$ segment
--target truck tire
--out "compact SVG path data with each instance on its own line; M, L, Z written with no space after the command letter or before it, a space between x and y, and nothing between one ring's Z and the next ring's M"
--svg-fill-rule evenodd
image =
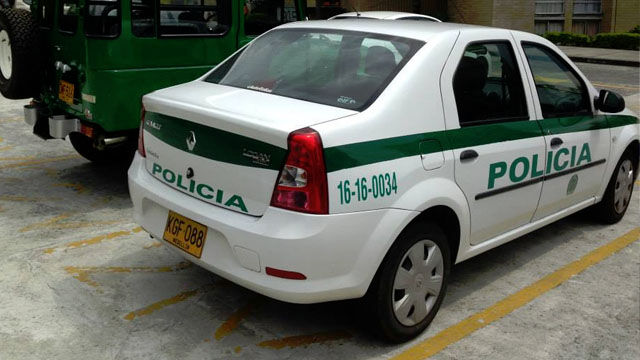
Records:
M5 98L12 99L23 99L37 96L40 88L41 72L42 66L40 62L41 58L39 52L40 47L39 40L39 31L35 20L29 11L22 9L0 9L0 91Z
M602 200L592 208L592 214L597 220L606 224L613 224L621 220L627 210L632 197L634 182L637 176L635 167L637 163L632 154L630 149L626 150L621 157L616 166L606 189Z
M444 298L451 266L449 245L443 230L435 223L419 223L411 225L403 231L384 259L365 297L369 320L380 337L394 343L405 342L421 334L433 320Z

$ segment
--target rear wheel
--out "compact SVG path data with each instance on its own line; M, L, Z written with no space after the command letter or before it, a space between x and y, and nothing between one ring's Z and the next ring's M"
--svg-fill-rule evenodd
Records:
M30 12L23 9L0 9L0 91L5 98L14 99L22 99L37 96L40 86L42 64L40 64L41 58L39 52L39 35L37 25Z
M416 337L426 329L435 316L443 300L446 290L446 284L451 267L448 242L442 230L435 223L413 225L402 233L386 257L368 292L366 297L373 323L382 337L392 342L404 342Z
M619 161L613 173L601 202L594 206L594 215L600 220L606 223L611 224L618 222L624 215L631 200L631 196L633 191L635 176L635 163L630 151L626 151Z
M137 142L133 139L128 139L116 144L105 146L97 141L86 136L81 133L69 133L69 138L72 145L77 152L86 159L98 164L110 164L119 163L126 164L130 163L136 150Z

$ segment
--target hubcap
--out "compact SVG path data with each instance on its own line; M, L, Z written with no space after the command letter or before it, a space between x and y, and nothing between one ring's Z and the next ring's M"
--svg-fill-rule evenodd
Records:
M626 159L620 165L615 184L614 193L614 205L615 211L619 214L623 213L626 209L629 203L632 191L633 183L633 169L631 161Z
M12 56L10 40L8 34L6 30L0 30L0 71L5 79L10 80L12 73Z
M443 285L444 266L442 254L438 246L430 240L421 240L412 246L404 255L396 272L393 288L392 299L394 315L399 322L406 326L413 326L425 319L434 306Z

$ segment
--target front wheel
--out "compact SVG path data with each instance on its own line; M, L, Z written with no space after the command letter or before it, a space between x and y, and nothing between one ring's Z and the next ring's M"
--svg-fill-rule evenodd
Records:
M594 206L594 214L598 220L608 224L612 224L618 222L624 215L631 200L634 185L635 175L635 163L632 155L630 151L626 151L619 160L606 189L602 201Z
M70 141L75 150L83 157L97 164L126 164L130 163L136 150L137 142L129 139L126 140L114 145L105 146L101 146L94 140L80 133L73 132L69 134Z
M387 255L366 296L372 320L381 336L386 340L397 343L407 341L421 334L433 320L444 298L451 263L448 243L443 231L435 224L414 224L402 233Z

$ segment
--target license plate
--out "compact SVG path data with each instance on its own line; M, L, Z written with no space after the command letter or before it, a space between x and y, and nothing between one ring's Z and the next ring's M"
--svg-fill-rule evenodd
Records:
M201 257L202 251L206 238L208 228L206 226L185 217L172 211L169 211L164 233L162 238L166 241L197 258Z
M74 88L74 84L68 82L63 80L61 80L59 86L59 99L69 104L73 105Z

